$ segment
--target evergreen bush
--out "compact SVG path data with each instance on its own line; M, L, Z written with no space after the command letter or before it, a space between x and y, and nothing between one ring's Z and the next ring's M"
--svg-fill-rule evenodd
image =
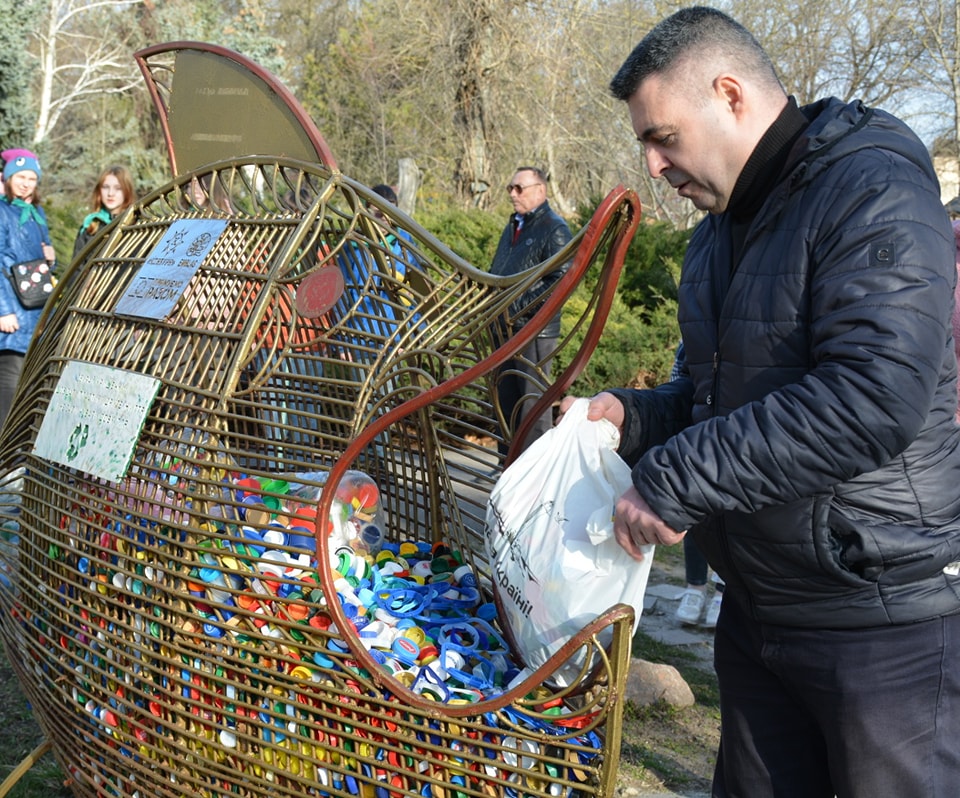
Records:
M466 211L456 208L451 204L441 204L438 200L429 200L417 211L416 218L419 223L470 264L481 270L487 270L492 260L507 217L480 210Z
M677 230L665 222L642 222L628 249L618 286L618 290L601 338L587 366L569 391L574 395L591 395L605 388L630 386L651 387L668 379L679 335L676 317L677 288L682 260L691 230ZM441 208L428 204L417 215L418 221L469 263L481 269L488 269L506 219L501 215L479 210L467 212L449 206ZM579 317L592 289L592 283L577 288L568 301L564 319L563 334L570 333L571 320ZM554 367L555 374L565 367L578 345L559 356ZM599 199L592 205L578 210L578 219L590 219ZM585 331L575 333L579 345ZM597 275L589 275L584 283L597 279ZM576 221L570 227L578 230Z
M591 395L607 387L652 387L668 379L679 337L677 318L677 288L683 255L692 230L677 230L665 222L647 223L642 221L628 249L618 284L618 289L600 340L589 362L570 390L574 395ZM575 318L590 294L587 286L580 286L567 302L572 313L565 315L564 320ZM566 367L570 354L558 358L557 369ZM584 207L580 215L588 219L593 211ZM581 341L584 330L575 333ZM568 334L569 328L565 322L563 332Z

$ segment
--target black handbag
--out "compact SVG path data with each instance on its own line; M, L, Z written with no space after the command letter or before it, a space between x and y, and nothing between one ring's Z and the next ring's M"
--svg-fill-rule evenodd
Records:
M15 293L22 306L27 309L34 309L42 307L52 292L54 286L53 277L53 268L45 259L41 258L14 264L10 267L9 277Z

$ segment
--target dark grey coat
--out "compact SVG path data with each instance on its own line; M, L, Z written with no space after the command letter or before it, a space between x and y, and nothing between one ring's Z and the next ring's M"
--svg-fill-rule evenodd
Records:
M827 99L802 110L812 122L792 151L788 167L750 226L739 262L731 270L730 221L725 214L707 217L694 232L682 270L679 315L689 377L651 391L618 392L629 408L620 452L634 465L634 484L652 508L676 530L690 529L707 558L760 621L793 626L851 628L911 622L960 611L960 578L950 564L960 562L960 430L954 425L956 367L950 322L955 279L954 240L930 160L922 143L897 119L859 104Z
M545 202L524 216L524 223L517 241L513 243L513 216L503 231L490 269L491 273L500 276L510 276L534 267L550 258L566 246L572 236L568 224ZM522 314L522 309L532 303L562 277L570 265L568 261L542 277L522 296L511 310L512 314ZM558 314L541 332L539 337L558 337L560 333L560 315Z

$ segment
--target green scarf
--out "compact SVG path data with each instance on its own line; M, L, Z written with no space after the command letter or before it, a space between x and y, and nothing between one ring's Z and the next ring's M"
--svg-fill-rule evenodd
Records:
M98 221L105 225L109 224L113 218L108 210L102 208L97 211L89 214L85 217L81 226L81 230L85 231L89 229L92 224L96 221Z
M19 224L22 228L31 218L40 226L46 228L46 221L34 205L19 198L16 198L11 201L11 205L20 209L20 213Z

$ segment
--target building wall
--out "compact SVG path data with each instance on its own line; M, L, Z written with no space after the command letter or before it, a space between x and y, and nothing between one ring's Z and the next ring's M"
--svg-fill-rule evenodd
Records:
M939 178L941 189L941 199L944 205L960 195L960 162L955 158L949 158L940 156L933 159L935 169Z

